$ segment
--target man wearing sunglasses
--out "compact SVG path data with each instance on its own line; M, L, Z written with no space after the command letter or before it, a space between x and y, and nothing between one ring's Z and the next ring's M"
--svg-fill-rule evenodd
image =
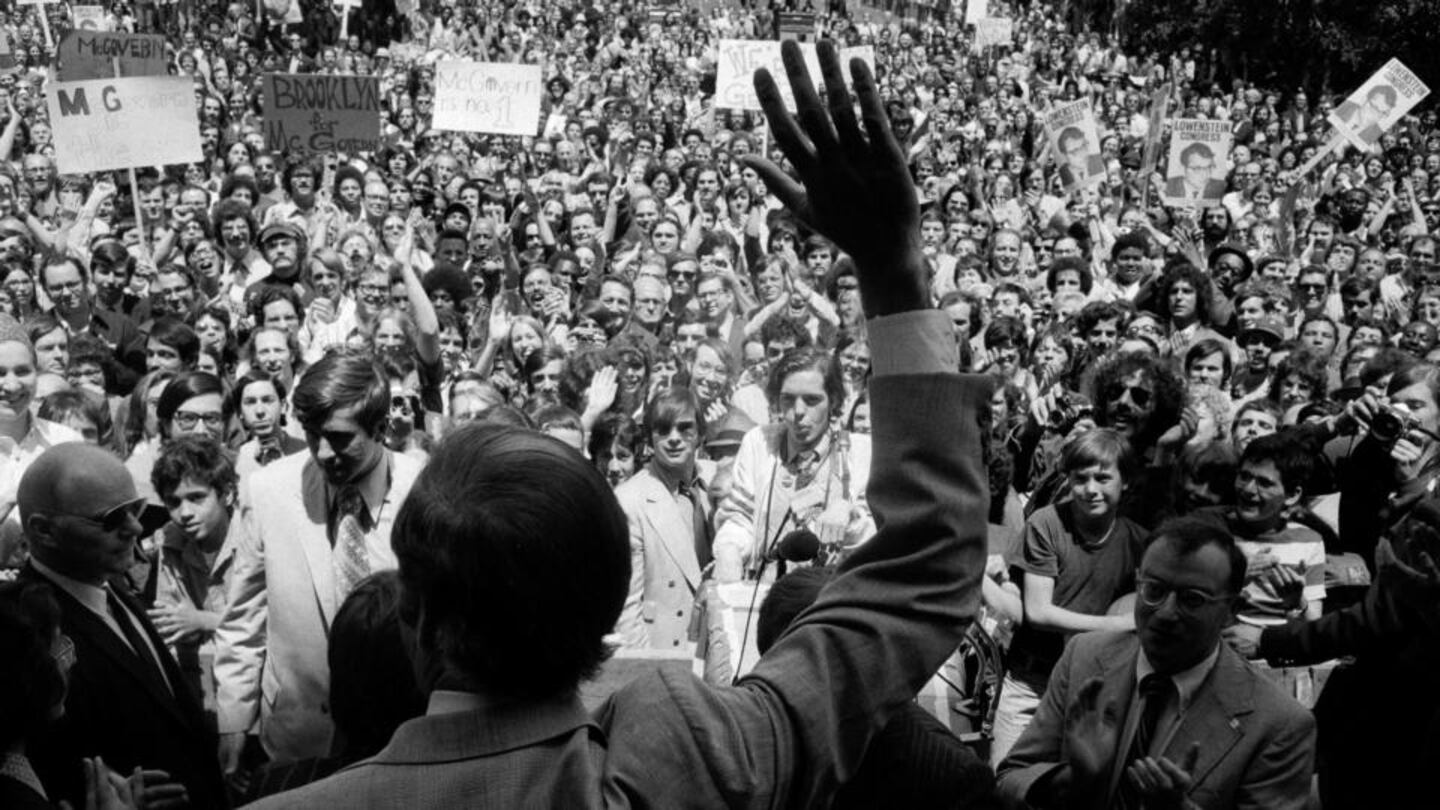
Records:
M1102 631L1078 635L1068 644L1033 721L998 769L998 791L1006 801L1036 807L1228 807L1305 808L1308 803L1316 737L1313 716L1301 705L1221 641L1222 629L1234 621L1234 607L1246 574L1246 559L1226 530L1195 519L1180 519L1162 526L1143 557L1137 575L1136 634Z
M64 716L28 753L51 799L82 806L86 783L80 757L98 755L124 775L138 767L160 774L147 779L149 801L188 799L190 807L221 807L226 804L220 774L210 754L215 743L200 702L142 608L118 581L134 562L144 500L137 495L133 479L119 459L100 448L76 442L55 445L37 458L21 479L16 500L31 548L31 560L19 575L22 580L50 585L62 609L61 631L74 642L76 662L70 673Z

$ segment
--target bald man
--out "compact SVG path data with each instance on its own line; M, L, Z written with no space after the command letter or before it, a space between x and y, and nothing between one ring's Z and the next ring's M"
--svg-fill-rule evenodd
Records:
M199 696L189 691L178 667L141 607L125 589L112 585L132 564L135 544L141 529L138 517L144 505L126 468L113 454L82 442L52 446L33 462L20 481L17 502L32 557L20 574L20 580L50 585L62 609L61 632L74 643L75 656L63 716L28 753L51 801L67 800L77 807L84 806L84 777L80 758L98 755L121 774L146 769L149 801L187 798L191 807L225 807L223 783L213 754L216 742L205 718Z

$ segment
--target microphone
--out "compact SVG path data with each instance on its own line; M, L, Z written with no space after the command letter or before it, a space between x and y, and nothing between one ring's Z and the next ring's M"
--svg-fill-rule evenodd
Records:
M776 545L773 554L775 560L801 563L814 561L818 556L820 548L820 540L816 533L808 529L797 529L786 534Z

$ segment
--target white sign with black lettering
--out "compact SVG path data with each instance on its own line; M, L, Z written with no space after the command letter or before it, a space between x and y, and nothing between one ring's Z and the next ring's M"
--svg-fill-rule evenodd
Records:
M193 80L189 77L147 76L50 83L46 90L59 173L70 174L197 162L203 157Z

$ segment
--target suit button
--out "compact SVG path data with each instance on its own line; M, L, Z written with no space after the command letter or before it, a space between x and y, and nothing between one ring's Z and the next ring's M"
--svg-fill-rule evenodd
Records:
M679 640L675 640L673 641L672 642L672 646L677 647L681 644L680 643Z
M682 610L677 610L676 614L678 618L679 617L683 617L684 615L684 611Z
M329 714L329 708L328 703L322 703L320 706L320 710L322 714Z
M673 580L668 582L668 587L673 588L677 587L676 586L676 581L673 581Z

